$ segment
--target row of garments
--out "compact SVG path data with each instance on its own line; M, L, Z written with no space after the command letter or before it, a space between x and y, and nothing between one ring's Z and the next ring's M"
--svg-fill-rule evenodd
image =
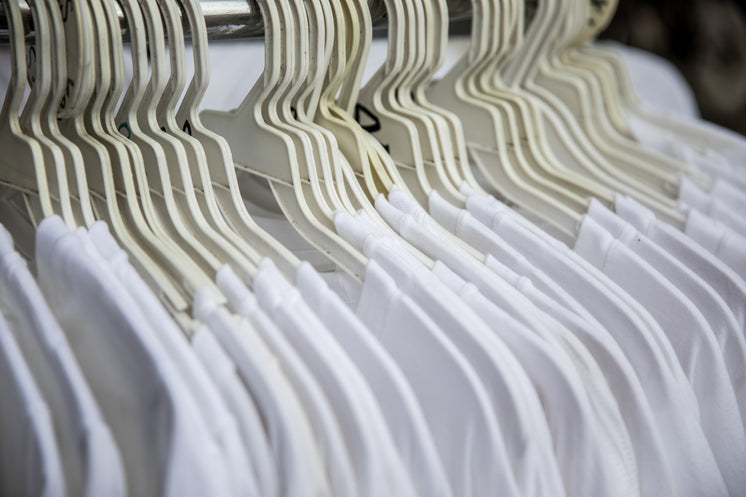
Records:
M31 43L17 1L1 0L11 37L0 79L7 85L0 126L0 496L335 497L743 497L746 489L746 138L700 119L688 87L672 67L649 54L593 40L613 16L616 2L540 0L528 18L523 0L473 0L471 36L447 39L449 6L444 0L390 0L381 22L365 0L258 1L265 29L264 43L208 44L205 22L197 0L30 1L35 28ZM374 21L388 24L387 39L372 38ZM121 21L128 26L129 46L122 42Z

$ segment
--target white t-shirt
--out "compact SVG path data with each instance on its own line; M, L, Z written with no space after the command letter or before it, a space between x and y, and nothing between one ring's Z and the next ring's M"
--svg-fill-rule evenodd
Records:
M629 197L617 195L615 199L615 212L684 264L710 285L726 302L743 330L746 330L746 282L728 266L714 255L682 232L667 224L656 219L654 214L649 210Z
M3 400L0 404L0 474L0 494L10 496L26 496L55 497L67 495L63 471L50 413L42 395L4 318L0 314L0 389L3 393Z
M120 284L93 247L69 232L60 217L49 217L39 224L36 239L36 258L39 286L63 329L117 442L124 463L128 492L135 495L184 496L195 495L231 495L224 461L221 452L213 440L194 400L173 364L136 304Z
M230 313L216 302L212 289L206 287L197 290L194 301L194 317L205 323L235 364L247 389L255 401L265 423L265 428L274 456L279 485L278 495L292 497L327 497L330 493L320 456L317 451L311 427L299 399L285 376L277 359L269 350L249 321L245 318Z
M335 341L324 325L305 303L299 293L281 274L270 260L266 259L260 263L258 273L254 276L253 287L260 306L285 334L316 376L335 410L348 446L348 450L354 462L361 495L413 495L415 491L409 476L405 473L382 414L374 396L354 364Z
M126 494L124 471L118 448L66 339L25 262L13 248L9 233L0 227L0 311L5 317L50 410L68 494L92 497L101 496L122 496Z
M421 208L411 207L418 217L403 214L380 196L376 201L376 207L383 217L408 241L431 257L444 262L461 277L474 284L488 301L499 306L506 318L510 315L532 331L554 349L554 359L564 363L570 385L574 381L580 395L586 400L582 389L587 389L589 405L597 415L599 435L605 437L609 447L605 451L607 459L617 458L613 466L627 469L626 474L619 475L622 480L633 484L629 491L634 494L640 492L637 488L638 476L631 443L616 402L598 366L585 348L557 321L532 303L540 299L542 307L558 307L556 303L547 303L546 298L505 266L500 273L504 281L495 273L484 272L484 265L440 232ZM531 377L542 399L552 398L541 391L553 391L558 389L551 386L544 389L536 382L547 378L535 374ZM573 405L569 395L564 403L555 404L555 408L563 409L565 415L584 404ZM527 298L507 284L508 278L513 279L511 283L523 291L531 293L533 298ZM518 356L520 363L527 369L531 359ZM514 350L530 350L535 344L526 343ZM511 328L508 323L494 321L494 326ZM578 420L583 418L583 414L575 413L570 416ZM517 333L518 340L527 334ZM551 409L544 400L545 411ZM593 414L589 411L585 414L590 418ZM526 319L527 315L538 319ZM500 265L495 259L493 264ZM575 376L576 369L580 376Z
M571 312L558 302L552 309L544 308L545 312L556 312L555 316L580 340L601 366L609 387L617 400L629 432L633 435L642 495L659 495L675 493L670 469L666 459L663 441L657 429L654 415L646 398L645 393L632 365L608 331L592 316L587 320ZM521 267L525 276L539 275L544 287L559 286L544 273L533 266L497 235L471 216L469 212L443 202L439 196L431 195L430 204L434 217L450 231L479 251L488 255L486 262L487 267L492 267L492 256L498 257L507 254L510 268ZM568 294L562 301L576 301ZM523 278L525 287L530 283ZM564 319L556 314L565 313ZM590 314L583 309L583 315Z
M683 368L688 374L699 402L702 426L730 492L736 494L746 486L746 475L739 461L746 460L746 439L735 396L717 341L705 318L684 294L670 283L651 266L622 244L618 242L592 219L586 216L581 224L574 250L601 270L631 294L654 315L669 338L678 355Z
M309 263L305 262L299 267L296 278L296 285L303 298L325 325L361 372L376 397L403 462L411 476L418 494L436 497L444 497L452 495L446 474L437 452L436 446L414 392L399 367L353 311L344 304Z
M685 229L686 234L716 256L736 272L742 279L746 280L746 238L723 224L701 213L695 209L691 209L688 213L687 223Z
M517 274L531 279L538 289L559 303L565 308L594 326L601 327L600 323L591 314L579 301L545 273L532 264L520 253L471 215L467 210L459 208L451 204L433 191L429 197L429 213L437 223L481 253L494 257ZM407 212L398 201L400 196L391 194L390 199L391 203L402 211Z
M213 334L205 325L201 325L192 335L191 346L218 389L224 401L238 423L241 439L247 448L251 464L260 496L279 497L278 491L279 485L276 464L262 420L256 405L242 381L233 361L223 349Z
M719 221L742 236L746 236L746 222L743 217L744 209L737 207L733 207L720 198L714 193L706 193L700 188L685 177L682 177L680 181L680 189L679 200L685 211L692 207L701 213ZM741 192L741 198L746 197L746 192ZM723 179L717 183L724 184ZM724 189L721 185L720 189Z
M453 341L468 358L488 388L496 407L513 403L517 414L503 420L520 423L525 418L536 424L536 419L518 414L527 408L520 392L527 393L531 387L525 372L507 348L476 314L411 255L407 253L396 239L375 234L372 222L363 212L354 218L339 213L334 220L338 231L355 246L359 246L367 256L379 262L392 276L449 335ZM554 440L561 443L556 448L557 459L562 468L568 494L584 494L595 490L605 494L621 490L619 485L613 490L604 487L615 481L605 459L592 456L596 440L587 438L588 432L594 428L589 424L578 423L572 427L577 435L572 442L572 457L565 452L570 449L564 445L565 439ZM513 437L516 430L503 430L503 437ZM514 441L507 438L506 443L510 446ZM510 389L521 384L517 392ZM573 457L573 465L567 464Z
M402 370L411 385L426 418L454 494L469 497L494 495L494 488L503 488L504 482L494 474L494 449L503 443L498 423L488 395L474 368L433 319L402 292L396 282L372 259L367 266L362 290L356 308L356 313L386 349Z
M727 180L720 179L716 179L713 183L710 193L711 197L722 202L736 212L742 212L746 211L746 192L741 188L739 188Z
M257 300L229 266L224 266L219 270L216 280L218 287L228 300L228 307L238 315L248 319L267 347L280 363L286 377L294 389L310 423L318 451L326 470L327 480L334 495L358 495L358 483L356 482L353 461L345 443L339 422L335 415L333 407L310 369L282 332L259 307Z
M589 206L588 215L602 226L605 230L655 268L672 284L684 292L706 319L718 342L738 403L742 420L746 420L746 340L738 323L725 302L718 294L693 272L658 246L648 238L606 208L594 199Z
M76 230L77 235L89 238L98 252L106 261L109 267L138 306L144 317L151 325L155 336L168 354L195 400L203 418L215 441L222 450L229 478L233 485L233 495L257 495L257 484L253 474L245 469L251 466L246 449L241 441L236 420L226 406L215 385L188 344L185 336L152 291L128 261L128 257L109 233L107 225L103 222L97 222L92 225L87 234L83 228Z
M578 255L499 203L494 198L475 194L462 187L468 195L467 208L474 217L509 243L533 264L560 283L586 306L611 334L625 353L636 371L656 419L658 430L663 439L668 461L673 471L677 488L676 495L728 495L725 485L699 421L699 410L694 392L679 363L673 348L660 327L648 312L617 285Z

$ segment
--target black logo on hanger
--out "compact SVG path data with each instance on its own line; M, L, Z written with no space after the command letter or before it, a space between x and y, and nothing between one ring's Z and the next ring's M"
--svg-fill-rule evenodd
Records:
M355 107L353 116L356 121L360 125L362 129L372 134L382 129L380 119L371 111L361 104L356 104ZM388 144L384 144L379 141L388 154L390 152L390 148ZM365 124L362 120L367 118Z
M128 124L129 123L123 122L125 123L121 123L118 127L118 130L121 134L126 136L129 139L131 139L131 130Z
M296 110L296 108L291 106L290 109L292 118L293 117L297 122L298 118L297 108Z
M62 98L59 106L60 110L65 109L68 97L70 96L71 90L75 85L74 81L68 78L65 93Z
M366 131L370 133L374 133L381 130L380 119L367 108L360 104L356 104L354 111L354 118L362 128ZM368 118L367 123L363 123L363 115Z
M183 131L189 135L192 136L192 130L190 122L187 120L185 120L182 130Z
M62 18L63 22L66 22L69 14L72 9L73 9L72 0L58 0L59 6L62 14Z

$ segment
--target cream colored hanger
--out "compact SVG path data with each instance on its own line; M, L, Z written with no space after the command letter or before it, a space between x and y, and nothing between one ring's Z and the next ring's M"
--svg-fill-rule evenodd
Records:
M293 15L287 1L268 2L262 1L260 5L265 27L265 65L262 77L236 110L229 112L206 111L202 113L203 122L211 129L224 136L230 145L234 159L241 169L267 179L277 202L287 217L307 240L326 254L340 267L359 279L363 274L367 259L333 231L333 212L321 203L321 187L308 176L302 177L300 162L313 160L304 149L298 149L279 117L280 112L284 113L286 122L292 116L287 99L283 108L281 100L291 86L296 62L293 54L294 36L309 36L296 31Z
M714 130L708 126L704 126L690 120L683 120L644 108L637 95L633 85L623 57L614 50L589 42L601 32L609 18L613 17L618 1L610 0L603 11L603 16L593 29L589 28L580 39L578 44L566 53L575 61L593 64L601 81L603 90L614 96L611 101L610 112L623 115L615 121L620 131L631 137L626 122L626 115L631 112L658 126L675 133L678 138L698 152L703 153L710 149L719 152L726 152L730 149L738 149L743 147L740 136L723 129Z
M458 115L463 125L471 158L491 187L505 200L522 206L539 218L552 224L557 230L569 238L573 237L580 220L579 212L568 207L546 192L553 188L550 182L543 181L524 165L516 163L507 153L508 141L499 110L493 103L487 103L473 95L473 79L485 65L489 64L493 57L499 56L500 42L494 38L501 33L494 33L493 15L494 7L488 0L473 0L472 5L472 34L470 48L460 61L440 80L430 85L428 95L432 101ZM545 190L538 189L536 185L541 185Z
M678 191L678 174L690 172L691 168L652 151L648 151L614 131L605 112L606 108L597 88L588 74L575 68L563 66L558 54L569 38L574 38L587 20L584 15L585 9L578 15L572 4L563 0L551 1L554 12L554 25L543 38L542 48L532 60L533 69L527 73L528 80L558 96L564 107L574 115L575 123L581 126L588 139L603 156L626 174L671 197L675 197ZM562 21L556 23L557 17Z
M178 140L160 129L156 114L156 105L165 87L167 78L167 68L165 59L164 34L161 16L157 6L152 0L140 0L139 7L129 8L128 20L131 24L131 33L147 33L151 73L144 87L147 70L144 46L133 43L133 74L132 81L121 103L117 116L120 129L125 130L141 151L146 176L139 179L140 196L148 198L151 205L146 205L146 211L153 215L149 219L158 235L184 248L192 259L198 262L211 280L222 265L229 262L227 243L214 235L203 216L196 201L190 176L183 173L183 169L188 167L185 151ZM173 181L180 181L181 193L175 192ZM192 188L185 188L186 183Z
M9 82L0 114L0 150L4 150L0 157L0 182L16 190L28 192L38 198L44 217L55 213L55 202L52 197L53 192L59 195L59 191L47 182L47 178L42 148L34 138L24 133L21 127L19 116L27 79L24 34L24 26L19 7L15 0L2 0L7 20L10 43L10 67ZM49 41L46 35L37 36L33 47L34 53L44 53L49 50ZM32 6L35 23L39 17L37 28L43 28L48 33L47 20L36 13L36 9ZM44 90L43 85L48 84L43 81L31 91L39 94ZM4 217L14 213L1 209Z
M472 84L468 87L473 97L499 108L503 123L503 127L509 134L508 138L513 160L524 165L528 169L533 171L534 177L543 178L544 182L556 185L555 189L545 187L546 192L562 195L568 205L573 205L578 212L584 212L587 207L587 199L593 195L610 205L614 202L612 194L602 185L589 181L584 177L562 167L545 144L543 124L538 117L538 111L533 105L533 101L517 92L510 92L505 86L500 84L498 69L510 55L515 46L520 45L522 38L523 22L523 3L499 0L492 3L495 22L503 21L499 43L495 53L488 62L481 67L471 80Z
M77 143L83 156L87 179L94 205L98 199L100 217L106 220L113 234L132 257L131 261L154 290L164 296L168 305L176 315L185 313L188 306L184 292L178 282L182 278L169 276L181 274L177 257L159 244L158 240L147 225L139 210L126 147L114 137L119 137L112 119L105 124L101 117L106 100L120 93L122 84L114 84L111 72L112 61L111 40L107 15L114 16L111 3L95 0L89 0L90 28L97 42L91 49L91 70L94 74L94 84L96 89L87 102L81 97L80 103L87 105L79 114L60 119L60 129L69 139ZM123 196L117 196L115 170L120 172L118 176L123 178ZM125 215L120 211L120 202L129 210ZM121 45L120 34L118 29L115 35ZM131 194L130 202L124 201Z
M396 89L406 74L407 69L413 65L421 64L422 51L418 48L419 34L418 29L406 29L409 17L413 24L417 22L412 4L403 0L386 0L385 4L387 12L388 28L388 48L386 61L359 91L355 111L355 118L365 126L366 121L374 121L367 128L393 158L406 184L411 188L416 199L423 205L433 189L423 155L423 147L417 126L413 121L415 115L405 109L396 98Z
M340 148L352 169L341 168L342 180L351 188L350 193L359 198L357 206L362 207L370 203L380 192L388 192L394 183L403 183L391 158L371 135L364 131L352 117L360 89L359 84L362 78L365 62L370 47L372 28L368 7L357 2L341 2L333 1L331 5L338 14L334 16L334 44L318 106L314 119L318 123L333 132ZM362 192L355 194L358 178L364 187L368 200L359 197ZM351 177L353 171L357 179Z
M155 132L153 128L162 133L154 119L155 107L149 107L142 122L147 126L147 132L143 129L138 113L147 90L147 67L146 28L139 5L132 0L123 0L121 4L127 21L130 34L133 66L132 77L115 117L118 131L129 145L128 149L141 205L145 217L156 236L182 259L193 261L195 266L184 281L187 291L192 295L200 286L210 286L217 292L214 282L214 275L221 263L212 253L196 240L184 225L174 204L173 194L163 197L172 190L163 187L161 173L165 174L166 157L161 143L152 137ZM157 25L151 21L147 27L161 33L156 39L163 41L160 13L153 11L153 5L146 2L143 6L149 13L150 20L158 19ZM154 65L159 71L158 78L161 89L164 83L163 64L163 50L154 59L160 55L159 64ZM161 195L151 194L151 188L157 191L158 186L162 188ZM157 167L157 173L150 177L146 171ZM110 112L112 108L105 108L105 112ZM154 48L159 48L158 43L154 43Z
M42 121L47 118L47 110L53 97L52 48L53 41L60 41L55 36L46 3L42 1L30 3L33 18L38 35L33 46L29 48L27 59L29 72L27 74L32 89L20 115L20 132L34 139L42 154L41 167L45 168L46 173L43 177L51 179L47 184L54 199L53 209L49 211L42 210L44 216L57 212L71 229L77 227L80 220L72 206L64 156L61 149L46 135ZM10 116L11 122L15 117Z
M79 226L90 226L95 220L89 196L82 154L76 144L62 135L59 128L58 121L60 114L69 116L79 113L80 101L70 97L89 98L93 81L88 73L76 80L68 77L67 69L78 70L74 76L81 70L73 65L79 60L75 44L67 46L66 33L73 33L78 30L90 30L90 23L87 14L87 8L79 5L77 9L70 9L59 5L56 1L44 0L49 16L52 39L52 62L51 66L52 86L47 105L43 108L40 121L43 134L61 151L64 162L61 167L67 172L73 210ZM78 15L68 14L64 23L60 8L65 12L72 10Z
M233 228L244 240L265 257L271 257L282 272L292 280L300 261L280 243L259 227L247 211L242 199L229 145L222 136L216 134L209 130L202 124L199 114L199 103L207 88L209 80L208 46L206 25L197 0L179 0L188 20L190 28L194 61L194 74L176 113L177 123L182 123L182 128L201 143L205 153L212 181L215 187L215 196L222 212Z
M183 148L186 156L186 163L178 163L179 169L171 175L178 196L183 191L184 198L198 225L207 224L203 234L210 241L205 245L215 244L216 252L225 262L230 263L234 271L245 280L250 281L255 273L261 256L231 228L221 213L215 196L205 153L201 143L184 130L181 125L177 124L175 107L178 99L184 91L186 75L184 34L178 6L174 0L157 0L161 13L165 20L169 57L171 64L171 74L165 89L157 103L155 116L164 132L176 139Z
M515 88L520 88L539 98L542 115L547 127L547 141L555 155L567 166L582 174L589 175L614 191L632 196L653 210L663 219L677 225L684 222L677 208L677 204L669 197L641 182L610 163L594 146L569 112L555 95L534 83L531 77L533 73L539 70L540 53L556 34L559 27L555 21L559 14L556 10L559 5L553 0L539 2L535 17L526 34L525 40L501 72L505 82Z

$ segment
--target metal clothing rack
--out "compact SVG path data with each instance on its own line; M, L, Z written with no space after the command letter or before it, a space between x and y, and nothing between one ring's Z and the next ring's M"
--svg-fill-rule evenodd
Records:
M263 37L263 23L258 4L253 0L211 0L199 2L205 18L209 39L214 40L247 39ZM385 28L387 22L385 5L383 0L368 0L374 27L379 28ZM452 21L461 21L470 19L470 1L449 2L449 14ZM25 0L18 0L25 26L25 36L26 44L32 44L34 39L33 19L30 8ZM7 17L1 4L0 6L0 44L9 44ZM129 41L129 34L126 20L118 2L113 2L117 11L124 41ZM188 23L184 19L185 35L189 37Z

